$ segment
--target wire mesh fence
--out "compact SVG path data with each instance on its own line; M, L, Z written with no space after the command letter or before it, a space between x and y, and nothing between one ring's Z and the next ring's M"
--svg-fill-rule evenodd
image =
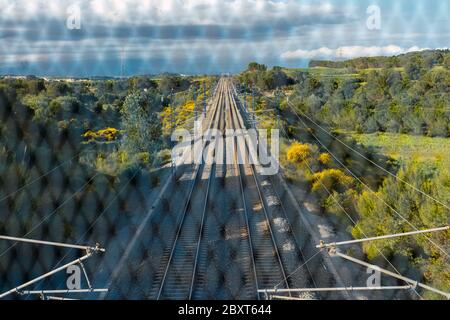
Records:
M161 9L166 17L151 27L139 20L147 21L145 6L118 7L114 15L129 14L138 25L114 23L115 17L98 14L106 9L97 2L81 1L81 7L71 7L67 21L66 2L55 16L63 20L62 27L45 14L40 28L32 7L18 2L24 9L17 14L15 5L1 7L0 54L2 74L79 75L62 79L31 76L0 76L0 235L100 248L106 251L21 242L13 239L0 238L0 294L74 261L63 270L10 293L5 299L266 299L271 298L338 299L438 299L449 289L449 230L440 233L348 246L340 252L442 290L440 297L397 278L382 276L374 270L333 256L329 251L316 247L321 243L379 236L448 225L450 190L448 167L449 106L449 49L427 51L418 47L394 46L374 47L344 46L347 31L360 22L359 37L365 41L383 28L398 32L397 23L379 22L386 6L353 6L352 1L315 7L298 3L268 2L255 8L252 1L243 1L241 16L230 1L213 10L209 5L190 6L185 10ZM203 129L257 128L279 133L280 171L268 177L261 173L263 165L238 165L236 159L224 163L174 164L175 129L185 129L192 134L199 118ZM437 11L429 23L426 46L442 47L440 32L449 4L436 0ZM256 57L276 64L284 62L295 70L252 63L241 73L242 62ZM212 15L224 25L198 26L178 13L201 20ZM392 22L412 9L401 2L392 6ZM181 73L218 73L220 69L241 72L233 76L188 76ZM431 13L419 10L406 20L423 27L422 17ZM306 25L312 25L309 36L286 40ZM397 57L348 59L361 55L375 55L403 54ZM127 77L127 74L143 74L149 72L175 71L180 73ZM296 69L312 58L331 59L337 61L311 61L308 69ZM298 39L306 40L309 50L297 49ZM320 50L311 46L315 41L326 43ZM48 43L59 42L56 54ZM258 12L271 23L261 23ZM109 73L112 77L96 77L92 75ZM156 41L145 42L149 33ZM28 28L17 27L18 21Z
M365 285L367 278L366 272L330 262L325 253L315 247L319 242L308 224L320 222L321 214L308 222L302 214L309 203L319 202L315 193L298 191L305 186L299 183L286 188L287 175L283 174L265 177L248 173L249 169L229 164L210 166L181 165L174 168L170 163L155 165L161 158L151 156L153 166L139 158L114 173L104 169L108 155L120 152L121 141L87 141L81 127L61 128L53 117L44 122L12 96L1 92L1 125L0 234L25 238L80 245L103 246L107 252L95 254L84 262L88 276L78 281L78 287L69 286L73 278L68 269L37 282L7 297L11 299L37 299L39 295L29 293L44 290L88 289L82 293L66 293L65 298L99 299L254 299L265 298L261 290L296 288L324 288ZM83 255L83 251L71 248L58 248L0 240L0 258L1 292L6 291L79 258ZM223 109L227 102L217 100L217 95L210 97L207 120L220 126L225 124ZM346 151L326 135L320 135L321 141L326 141L329 152L349 163L354 154ZM79 112L63 114L59 120L76 117L83 121L99 121L102 116L82 105ZM303 293L302 298L313 299L355 298L352 292L337 292ZM370 298L411 298L412 292L395 291L387 294L370 293ZM367 184L377 173L373 167L356 167L357 176L366 178ZM397 256L390 260L397 265L404 265L400 272L413 273ZM300 139L305 142L319 132L305 131ZM105 287L109 292L88 292ZM354 254L362 258L362 252L355 248ZM398 282L386 279L384 283L394 285ZM122 150L117 161L126 156ZM386 261L379 260L383 266L389 267ZM5 81L10 86L16 81Z

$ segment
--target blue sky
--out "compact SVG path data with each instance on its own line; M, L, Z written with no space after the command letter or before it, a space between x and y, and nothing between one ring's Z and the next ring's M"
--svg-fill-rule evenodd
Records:
M449 47L450 31L450 1L446 0L339 0L309 1L295 0L277 1L255 0L18 0L0 0L0 74L30 74L56 76L66 76L121 75L121 61L124 61L125 75L177 72L188 74L203 73L238 72L250 61L256 61L273 66L303 67L312 59L339 59L375 55L393 55L409 51ZM369 16L366 9L373 4L380 8L380 30L369 30L366 23ZM74 8L79 8L81 29L67 29L67 21Z

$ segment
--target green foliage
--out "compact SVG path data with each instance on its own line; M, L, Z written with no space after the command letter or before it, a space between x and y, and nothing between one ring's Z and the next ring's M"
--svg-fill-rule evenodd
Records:
M374 148L380 152L404 164L415 161L427 162L431 164L439 164L450 167L450 139L446 138L437 138L391 133L362 134L350 132L349 135L359 143L368 148Z
M129 79L129 85L132 91L133 90L141 90L156 89L158 86L157 82L148 77L134 77Z
M247 69L250 71L267 71L267 66L263 64L259 64L256 62L250 62Z
M89 130L85 133L83 134L83 138L89 141L95 140L100 141L105 141L110 142L115 140L119 137L120 133L120 131L114 128L107 128L105 129L99 130L96 132Z
M38 94L46 89L45 83L43 79L34 78L27 81L27 93L31 94L32 95L38 95Z
M178 76L170 75L163 75L159 81L158 86L159 90L164 94L169 94L173 92L183 91L188 89L190 85L190 82L187 78Z
M405 70L410 80L418 80L422 77L425 72L425 62L422 57L416 55L411 58L407 63L405 67Z
M342 192L346 191L354 182L353 178L348 176L339 169L326 169L326 170L314 174L313 177L312 191L322 191L325 189L331 192L335 191Z
M71 88L70 87L67 83L58 81L52 81L54 82L49 82L46 87L47 89L46 91L48 96L53 97L57 97L66 95L70 93L71 92Z
M405 133L419 135L446 137L450 137L450 71L436 64L445 62L445 57L450 54L437 51L426 55L408 55L402 58L402 68L364 69L359 71L357 77L343 78L338 74L322 74L315 72L305 72L298 78L299 82L291 99L297 107L319 121L332 127L366 133L382 132ZM428 69L427 64L433 66Z
M412 224L419 229L425 229L448 225L450 211L440 203L450 206L450 179L448 150L450 133L450 74L448 66L450 52L437 50L403 55L398 57L363 58L340 62L310 63L318 68L290 72L298 83L289 99L294 107L326 128L350 146L387 170L396 174L400 179L390 176L361 159L351 156L340 148L335 148L327 136L322 136L322 140L338 159L375 192L370 192L357 181L340 170L329 154L316 154L305 161L302 152L291 152L291 161L287 161L291 146L282 146L282 152L287 155L281 160L287 178L303 189L311 188L310 200L318 203L326 213L334 214L345 225L350 225L347 215L357 222L356 227L351 226L351 232L354 238L359 238L413 231ZM447 257L423 236L416 236L365 243L363 249L369 259L379 258L380 252L388 257L393 255L402 256L410 267L420 272L426 283L445 291L450 290L450 269ZM294 138L315 144L311 132L320 137L320 130L311 124L312 128L304 128L296 122L296 115L287 108L279 108L290 127L286 129ZM450 232L431 234L429 238L447 252L450 245ZM442 298L427 292L424 298ZM351 135L341 133L352 131ZM427 196L416 190L422 190Z
M169 106L165 108L161 113L161 119L163 128L166 134L171 134L173 128L171 127L175 126L178 128L188 126L187 120L191 119L193 120L188 122L192 125L193 121L195 104L194 101L187 101L179 107L173 107Z
M262 90L274 90L274 89L293 84L294 80L286 74L284 70L280 67L273 67L272 69L268 70L267 66L253 62L248 65L248 69L239 75L240 82L245 84L246 86L251 87L255 86Z
M23 98L24 105L28 107L34 111L34 115L36 120L41 121L48 121L54 117L58 111L58 106L53 104L50 108L50 99L44 94L37 95L39 96L28 95Z
M358 200L357 205L360 218L352 233L356 238L368 236L375 236L405 232L413 230L412 225L419 229L425 229L448 225L449 210L431 198L433 198L450 206L450 173L447 167L441 167L419 162L411 162L398 172L399 179L388 177L375 195L368 191L363 193ZM448 278L443 277L442 272L448 275L450 271L450 266L443 264L445 258L442 252L430 243L426 237L416 236L418 237L406 237L367 243L363 247L369 258L374 258L379 255L378 248L385 254L403 254L419 261L423 272L430 282L442 289L448 291L449 287ZM445 250L450 244L449 232L433 234L429 236L431 240ZM426 193L429 197L422 194L405 184L407 183Z
M450 55L446 55L444 59L444 62L443 63L445 68L449 70L450 70Z
M436 65L442 64L445 58L449 56L450 54L449 50L425 50L427 51L414 52L392 57L364 57L343 61L322 61L312 60L309 64L310 68L320 67L333 68L352 68L361 70L364 69L393 68L405 67L408 62L416 57L418 57L423 60L425 67L430 68Z
M152 154L160 148L162 132L161 123L158 116L158 112L161 107L161 102L153 96L143 92L138 92L132 94L127 97L121 111L122 119L122 128L124 132L122 140L122 147L128 154L135 155L145 152Z

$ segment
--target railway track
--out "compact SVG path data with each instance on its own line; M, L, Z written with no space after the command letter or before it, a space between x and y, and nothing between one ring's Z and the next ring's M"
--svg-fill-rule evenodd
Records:
M268 218L267 221L272 223L272 228L276 231L272 233L279 250L281 259L285 268L285 274L287 274L287 280L284 284L296 288L316 287L313 275L308 265L305 265L306 258L302 249L310 235L302 234L302 239L298 238L290 221L290 216L292 219L292 214L288 214L287 210L277 189L273 176L263 176L256 174L257 170L257 166L251 165L252 175L255 181L261 201L265 204L265 212ZM245 111L239 103L239 99L232 99L236 112L236 116L239 120L243 128L249 119L245 115ZM318 299L318 296L314 294L305 294L303 298L314 299ZM236 90L231 90L232 94L237 94ZM278 289L282 283L280 280ZM299 265L304 267L299 269ZM240 108L241 113L237 112ZM251 126L248 123L247 127Z
M207 212L210 186L215 175L215 164L210 165L200 164L195 168L189 192L176 229L176 233L171 241L172 245L165 250L161 260L161 266L159 270L156 274L156 285L151 294L157 299L168 299L172 300L183 299L191 299L195 282L195 278L199 256L199 250L203 238L205 217ZM219 86L218 95L213 106L213 114L210 125L206 129L213 129L220 128L221 118L222 118L221 105L223 98L223 82ZM207 143L203 145L202 151L208 147ZM198 210L201 206L202 210Z
M247 163L239 165L237 155L239 150L249 150L248 141L238 146L238 138L234 136L234 163L203 163L194 167L189 187L183 207L173 219L161 226L162 233L167 239L154 278L150 298L175 300L186 299L259 299L258 290L278 288L283 289L306 283L309 277L294 277L289 275L302 262L301 251L290 227L283 231L275 222L282 218L288 223L282 204L274 206L268 202L267 197L276 197L276 194L269 195L270 189L265 181L260 181L257 172L257 166ZM212 106L210 122L206 129L218 129L223 133L228 129L244 129L246 125L233 94L231 80L224 78L219 82ZM202 151L209 146L210 142L204 142ZM210 156L216 158L215 148Z
M236 153L235 162L237 166L240 181L242 198L244 203L246 222L249 235L249 242L253 256L252 260L254 265L256 286L258 290L277 287L282 288L289 288L289 283L287 275L274 232L271 220L268 214L267 204L263 197L256 174L255 166L249 163L243 164L237 164L237 156L238 148L236 142L235 155ZM229 119L232 129L242 129L245 128L230 88L227 93L229 104ZM247 144L244 149L246 153L249 150Z

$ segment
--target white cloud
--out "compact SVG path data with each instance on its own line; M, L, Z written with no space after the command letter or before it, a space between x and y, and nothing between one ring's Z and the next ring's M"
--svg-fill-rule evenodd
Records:
M392 56L410 52L427 50L429 48L422 48L415 46L408 48L404 48L394 45L390 45L386 46L345 46L334 49L326 47L322 47L318 49L306 50L299 49L299 50L284 52L281 56L281 58L287 60L310 59L348 59L360 57L387 56Z
M80 6L83 15L87 20L99 22L142 23L161 25L168 24L176 25L187 24L232 24L238 22L244 24L250 24L255 21L269 21L279 19L297 21L311 17L324 16L332 18L336 15L342 17L344 11L326 1L307 5L298 0L275 1L271 0L191 0L36 0L32 1L26 0L0 0L0 13L6 18L24 21L41 16L48 18L65 19L68 6L76 4Z

